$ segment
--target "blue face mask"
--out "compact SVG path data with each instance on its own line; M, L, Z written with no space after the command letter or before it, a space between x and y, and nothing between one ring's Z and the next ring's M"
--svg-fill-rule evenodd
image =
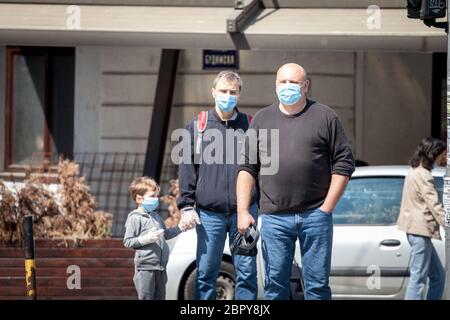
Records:
M157 197L145 197L143 202L141 205L144 210L148 213L152 212L158 207L159 203L159 198Z
M215 102L216 104L222 112L226 112L226 113L230 112L234 109L237 104L237 96L235 95L222 94L218 94L215 98Z
M283 83L279 85L277 93L279 99L282 104L287 105L291 105L295 104L301 99L302 95L301 91L301 87L299 84L291 83Z

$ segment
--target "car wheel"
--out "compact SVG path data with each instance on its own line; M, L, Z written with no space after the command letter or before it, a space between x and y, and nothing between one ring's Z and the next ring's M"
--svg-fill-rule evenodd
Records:
M221 261L221 266L216 284L217 300L231 300L234 298L235 284L236 283L235 276L234 266L230 263L225 261ZM197 268L194 268L188 276L184 285L183 296L184 300L195 300L195 288L196 276Z

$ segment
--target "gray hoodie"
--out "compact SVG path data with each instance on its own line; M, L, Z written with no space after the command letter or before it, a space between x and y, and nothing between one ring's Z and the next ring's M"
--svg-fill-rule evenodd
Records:
M165 241L175 237L182 232L178 226L171 228L166 228L162 219L156 212L146 213L140 211L137 209L129 213L125 225L126 229L123 241L124 246L126 247L135 249L135 256L134 261L136 269L141 270L165 270L167 264L170 251L167 242ZM160 229L164 229L164 239L162 238L156 242L143 246L138 242L138 237L144 234L154 227Z

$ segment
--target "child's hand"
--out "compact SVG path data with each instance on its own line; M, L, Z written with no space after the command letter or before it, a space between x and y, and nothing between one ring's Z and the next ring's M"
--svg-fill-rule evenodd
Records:
M144 245L156 242L160 239L164 232L164 229L161 229L151 228L148 232L138 238L139 243L142 245Z

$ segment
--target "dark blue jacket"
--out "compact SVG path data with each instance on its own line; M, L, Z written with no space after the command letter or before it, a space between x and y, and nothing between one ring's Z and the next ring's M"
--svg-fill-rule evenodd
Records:
M188 206L196 206L203 209L219 213L233 214L237 212L236 189L236 183L238 162L237 161L241 152L241 145L235 137L233 145L234 151L234 160L230 165L226 163L227 129L238 130L233 132L236 136L245 137L245 132L249 126L249 121L246 114L238 112L237 117L233 120L222 121L213 107L208 112L208 119L206 129L203 135L201 151L203 153L209 144L214 143L214 138L209 141L205 141L206 131L213 129L219 130L223 138L223 161L220 163L205 163L204 159L198 164L194 163L197 128L197 116L185 127L190 131L191 143L191 163L180 163L179 168L179 178L180 196L177 201L178 208L181 209ZM253 192L253 202L257 200L258 195L257 188Z

